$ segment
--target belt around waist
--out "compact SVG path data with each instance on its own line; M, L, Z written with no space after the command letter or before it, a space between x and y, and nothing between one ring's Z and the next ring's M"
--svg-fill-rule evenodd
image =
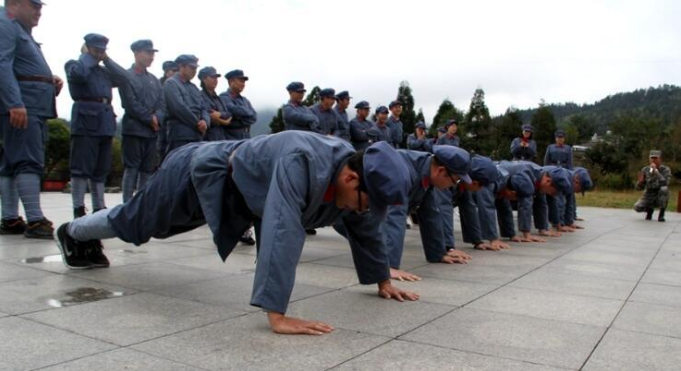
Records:
M23 75L20 75L16 76L17 81L22 81L39 82L46 83L52 85L54 84L54 78L50 76L33 76Z
M228 126L227 126L223 128L227 131L238 132L249 132L249 128L248 127L244 128L231 128Z
M82 98L74 100L77 102L91 102L98 103L109 104L111 103L111 99L107 98Z

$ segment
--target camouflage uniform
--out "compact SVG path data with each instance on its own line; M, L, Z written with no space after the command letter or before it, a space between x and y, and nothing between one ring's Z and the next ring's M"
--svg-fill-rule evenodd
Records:
M668 166L662 165L657 171L650 166L646 166L640 171L643 175L643 180L638 182L636 186L638 190L645 190L643 196L638 200L634 206L635 212L642 212L646 211L652 214L653 209L658 208L663 212L667 206L669 195L669 185L671 178L671 171Z

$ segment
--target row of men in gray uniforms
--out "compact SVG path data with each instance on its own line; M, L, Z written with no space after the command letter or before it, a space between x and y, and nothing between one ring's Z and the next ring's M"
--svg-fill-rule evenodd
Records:
M348 91L342 91L337 94L335 90L331 88L322 89L319 93L320 101L310 108L302 104L306 90L303 83L295 81L287 85L286 89L289 94L289 101L282 107L282 115L284 122L285 130L299 130L334 136L351 142L357 150L365 149L375 142L385 141L395 148L401 148L403 140L403 125L400 120L403 104L398 100L392 101L388 107L380 106L375 110L376 122L372 122L368 118L370 111L370 104L365 101L361 101L355 105L356 117L349 122L347 111L351 98Z
M72 97L74 101L71 129L72 145L70 164L72 179L74 218L85 215L84 193L89 179L93 197L93 212L105 208L103 193L104 182L110 170L112 138L116 128L115 116L111 104L113 87L118 87L125 113L122 122L122 145L124 172L123 181L123 201L128 203L136 190L142 189L162 158L169 152L188 143L205 140L244 139L250 137L250 126L257 121L257 113L249 101L241 95L248 77L240 70L234 70L225 74L230 87L218 96L215 90L220 75L211 67L203 68L199 74L202 91L191 82L197 72L198 58L192 55L179 55L175 61L164 63L164 70L172 72L165 74L163 83L147 70L151 66L156 52L152 40L139 40L130 45L135 57L134 65L126 71L105 54L109 39L99 34L87 34L84 49L78 60L69 61L65 67Z

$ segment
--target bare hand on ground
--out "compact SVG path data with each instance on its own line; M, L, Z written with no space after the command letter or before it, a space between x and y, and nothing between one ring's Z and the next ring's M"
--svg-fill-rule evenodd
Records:
M401 281L407 281L412 282L421 280L421 277L420 277L416 275L399 269L396 269L390 268L390 273L391 279L393 279Z

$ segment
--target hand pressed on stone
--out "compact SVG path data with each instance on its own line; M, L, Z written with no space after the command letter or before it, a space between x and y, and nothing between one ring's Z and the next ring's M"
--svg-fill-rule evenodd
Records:
M390 268L390 273L391 279L393 279L401 281L407 281L412 282L421 280L421 277L420 277L416 275L399 269L396 269Z
M385 299L393 299L402 302L406 300L415 301L419 299L419 295L413 292L400 289L401 288L396 287L391 284L390 280L385 280L378 284L379 288L378 295Z

